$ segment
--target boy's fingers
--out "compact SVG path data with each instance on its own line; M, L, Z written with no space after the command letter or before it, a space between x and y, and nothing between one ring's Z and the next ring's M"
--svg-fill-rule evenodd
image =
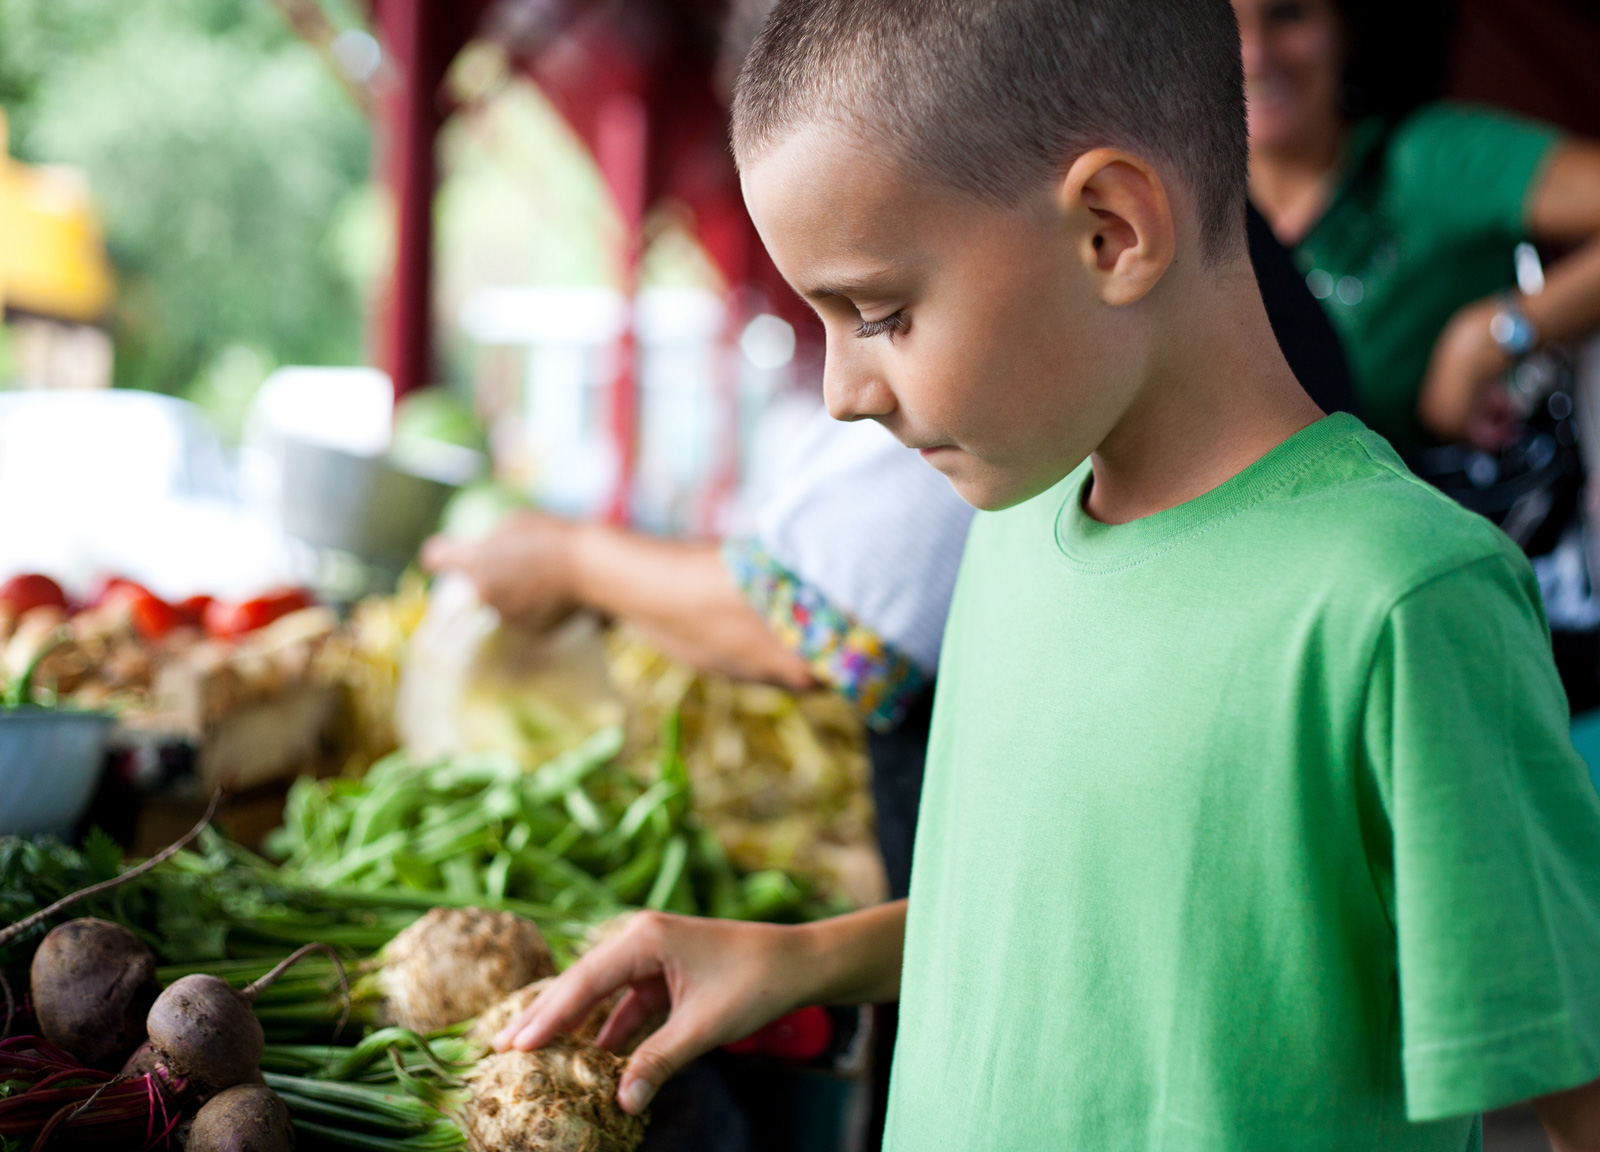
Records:
M526 1027L537 1011L536 1005L531 1004L515 1015L509 1023L495 1034L491 1042L493 1049L498 1052L503 1052L510 1048L515 1037Z
M633 933L625 929L622 934L596 948L555 980L537 999L531 1007L529 1016L509 1045L529 1052L548 1043L559 1033L574 1027L587 1017L593 1008L618 988L646 979L659 973L659 962L651 955L642 951Z
M685 1023L680 1015L671 1019L641 1045L628 1060L618 1090L618 1100L626 1112L637 1114L643 1110L660 1086L684 1065L713 1046L702 1031Z
M630 988L610 1014L595 1040L597 1046L614 1051L621 1047L656 1015L670 1006L670 999L658 981Z

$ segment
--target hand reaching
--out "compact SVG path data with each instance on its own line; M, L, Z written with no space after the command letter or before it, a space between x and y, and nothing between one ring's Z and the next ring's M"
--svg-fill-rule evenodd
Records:
M508 619L540 631L558 623L577 606L573 552L582 526L542 513L527 511L508 516L490 535L477 542L465 542L438 535L427 541L422 552L422 565L432 573L447 569L460 570L472 580L481 598Z
M619 989L627 990L596 1038L600 1046L616 1049L664 1012L667 1020L633 1052L619 1086L618 1100L629 1113L641 1112L663 1082L694 1058L714 1048L747 1035L806 1001L817 965L808 962L809 937L806 929L643 912L634 914L616 935L601 943L558 978L494 1039L497 1050L534 1050L584 1020L595 1007Z

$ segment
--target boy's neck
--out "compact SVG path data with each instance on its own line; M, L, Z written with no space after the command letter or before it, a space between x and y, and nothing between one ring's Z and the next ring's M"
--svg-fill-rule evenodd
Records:
M1194 499L1232 478L1297 432L1324 416L1292 374L1273 333L1248 262L1239 273L1212 280L1199 292L1193 284L1179 290L1188 298L1163 324L1164 337L1136 399L1091 457L1094 478L1084 508L1095 520L1114 525L1145 517Z

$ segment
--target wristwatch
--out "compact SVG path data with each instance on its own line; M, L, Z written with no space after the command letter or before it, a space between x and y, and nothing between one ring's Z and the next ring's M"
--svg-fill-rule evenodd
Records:
M1533 350L1538 344L1538 333L1534 324L1511 298L1504 298L1499 303L1489 322L1489 333L1496 345L1510 358L1519 359Z

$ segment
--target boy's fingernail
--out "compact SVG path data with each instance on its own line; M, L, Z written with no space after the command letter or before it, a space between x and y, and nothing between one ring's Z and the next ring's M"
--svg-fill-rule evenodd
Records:
M501 1052L505 1051L509 1044L511 1038L510 1033L510 1028L508 1027L496 1033L492 1039L491 1046L497 1051Z
M654 1088L647 1080L636 1078L623 1088L621 1095L621 1103L626 1111L635 1114L643 1110L653 1095Z
M510 1046L526 1051L531 1051L533 1047L532 1042L532 1029L524 1029L516 1035Z

